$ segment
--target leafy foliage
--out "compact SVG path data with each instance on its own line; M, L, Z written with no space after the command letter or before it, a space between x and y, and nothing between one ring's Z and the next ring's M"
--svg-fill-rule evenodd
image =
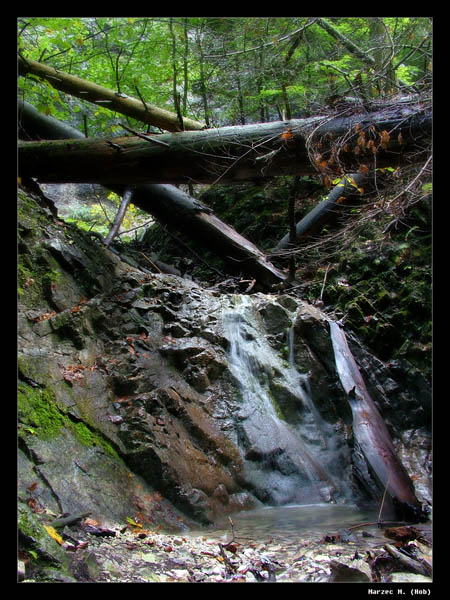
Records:
M105 237L107 236L120 204L121 199L116 193L110 192L107 196L107 202L100 201L75 207L71 210L66 206L67 215L65 219L68 223L73 223L78 227L86 231L94 231ZM144 232L145 226L149 224L152 220L147 213L143 212L134 205L130 204L127 209L126 214L122 222L119 234L122 240L127 241L133 240Z
M198 120L206 120L211 126L278 119L287 112L293 117L317 112L332 95L364 95L369 97L423 90L431 85L431 21L425 17L339 17L326 21L317 17L107 17L62 18L50 17L22 17L18 19L19 49L22 55L145 101L175 111L176 93L182 98L182 113ZM110 111L70 97L31 77L19 81L19 93L39 109L81 127L83 115L88 118L91 135L115 133L119 119ZM357 51L349 49L329 31L351 40Z

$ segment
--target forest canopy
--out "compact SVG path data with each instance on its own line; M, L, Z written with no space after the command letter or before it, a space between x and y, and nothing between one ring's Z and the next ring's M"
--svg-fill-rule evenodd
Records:
M202 122L208 127L271 121L315 115L337 105L345 97L366 99L427 92L431 85L432 22L428 17L125 17L19 17L18 22L19 55L25 59L37 61L126 95ZM56 90L51 84L31 75L19 80L19 95L38 109L83 130L86 126L91 137L123 134L123 116L113 113L100 104L94 105ZM126 123L132 127L138 124L128 117Z

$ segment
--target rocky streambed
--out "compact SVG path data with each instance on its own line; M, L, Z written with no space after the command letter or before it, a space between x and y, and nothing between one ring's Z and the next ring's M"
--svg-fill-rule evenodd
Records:
M124 527L108 529L98 528L99 523L89 518L73 526L40 534L46 536L45 543L40 542L41 551L45 544L46 570L40 570L29 551L22 552L19 564L19 579L25 583L44 581L70 583L86 582L105 583L254 583L258 582L289 583L419 583L426 584L431 582L431 552L430 527L422 525L415 527L394 527L383 531L368 524L364 528L331 530L327 534L322 526L315 531L293 532L257 532L245 527L245 515L229 521L228 530L186 531L170 534L147 529L130 523ZM403 533L402 545L403 561L392 555L391 544L400 543L388 538L398 537Z

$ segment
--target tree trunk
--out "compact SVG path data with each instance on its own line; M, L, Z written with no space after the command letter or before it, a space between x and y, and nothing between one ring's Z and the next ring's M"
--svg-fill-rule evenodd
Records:
M385 489L393 500L400 517L414 521L423 518L422 507L415 495L413 484L397 454L385 423L368 392L361 374L350 350L344 333L337 322L329 321L337 371L343 388L348 398L353 417L353 434L362 451L370 470L374 474L381 496Z
M375 60L369 55L358 47L354 42L344 35L325 18L318 18L316 22L321 27L328 33L343 45L350 53L364 61L364 62L370 66L372 66L375 64Z
M287 276L274 267L257 247L215 216L212 211L187 194L171 185L135 185L131 189L118 185L109 186L115 192L122 195L126 189L130 189L129 201L143 210L151 214L163 223L176 228L198 241L222 258L229 261L235 269L241 270L253 277L261 284L266 287L285 282ZM26 102L19 105L19 134L28 138L32 135L53 138L64 137L83 138L83 133L52 118L44 116Z
M18 105L18 120L19 138L22 140L38 140L43 139L47 140L56 139L85 139L85 135L77 129L58 120L51 116L45 115L37 110L34 106L23 100L19 100Z
M322 141L321 156L326 157L335 149L338 138L345 135L345 143L339 155L340 165L352 172L360 163L373 165L376 157L376 167L402 164L405 151L416 151L415 158L420 159L420 152L429 140L431 132L431 111L406 105L372 113L325 120L321 117L241 126L233 126L201 131L190 131L151 136L144 140L137 137L64 141L65 140L19 143L19 165L22 176L37 177L41 182L72 183L134 184L149 183L228 183L269 176L290 175L304 175L317 172L311 162L306 139ZM321 158L320 165L328 163Z
M360 194L358 186L361 186L367 178L363 175L358 173L347 175L347 176L337 183L324 200L317 205L300 221L295 226L294 231L290 230L282 239L278 244L275 249L280 250L295 246L300 239L317 232L326 223L337 214L339 208L346 205L345 200L351 196Z
M75 76L67 74L41 63L19 57L19 74L25 76L30 73L47 81L56 89L111 110L131 117L150 125L169 131L180 131L177 115L131 97L124 97L113 91ZM204 128L204 124L184 117L183 122L184 130L200 130Z
M256 246L214 215L211 210L179 189L171 185L153 184L139 185L134 189L131 198L131 202L143 210L153 215L158 221L185 233L193 240L208 248L233 266L233 270L249 274L266 287L281 283L287 279L286 275L271 264L266 257Z

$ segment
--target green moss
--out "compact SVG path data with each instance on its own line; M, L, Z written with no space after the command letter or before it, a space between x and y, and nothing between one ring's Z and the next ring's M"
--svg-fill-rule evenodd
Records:
M116 459L120 460L119 456L113 447L99 434L91 429L84 423L80 421L76 423L70 423L69 427L79 441L86 446L91 447L95 446L100 447L108 454Z
M386 223L373 222L365 230L361 230L356 243L340 253L338 260L328 270L328 276L323 292L323 301L339 313L345 315L347 324L371 349L381 360L391 360L400 357L406 358L428 375L431 369L431 250L430 237L426 231L420 232L418 228L400 229L387 238L381 233ZM308 291L308 296L312 301L321 295L326 268L318 269ZM404 341L409 339L415 342L403 347Z
M65 429L69 430L79 442L89 447L100 447L109 455L119 460L120 458L113 446L100 434L96 432L81 421L75 422L67 415L63 414L55 404L54 396L50 389L34 388L26 384L19 384L18 405L19 436L35 435L42 439L48 439L57 436Z
M286 421L286 419L281 408L279 404L273 396L272 393L269 393L269 398L270 396L271 403L275 411L277 418L281 420Z
M45 439L51 438L59 434L65 423L65 419L56 406L54 402L54 397L51 391L47 388L34 388L25 384L20 384L18 388L18 421L24 425L31 427L38 437Z
M42 535L42 526L32 518L30 512L23 506L19 504L18 517L18 522L19 530L29 537L33 539L39 539Z

